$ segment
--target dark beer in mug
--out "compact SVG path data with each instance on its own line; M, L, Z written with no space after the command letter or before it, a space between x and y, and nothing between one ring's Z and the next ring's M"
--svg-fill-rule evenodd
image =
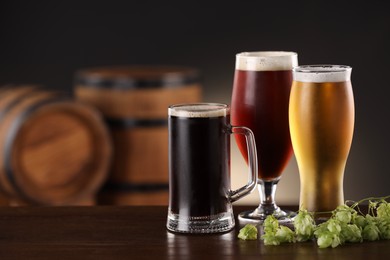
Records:
M228 200L227 196L230 185L230 135L226 135L226 127L229 121L229 115L223 115L210 117L206 112L204 117L186 117L170 116L169 121L170 155L170 179L172 180L170 192L170 203L172 212L178 214L185 214L189 216L202 216L213 215L227 211ZM191 138L187 137L191 134Z
M198 103L196 104L182 104L170 106L168 110L169 134L169 203L167 223L167 229L174 232L193 233L215 233L231 230L235 224L232 206L233 202L248 194L256 187L257 179L257 158L253 133L247 127L230 126L230 107L224 104L206 103ZM248 184L236 190L230 190L230 137L233 133L243 135L247 138L248 148L249 180Z

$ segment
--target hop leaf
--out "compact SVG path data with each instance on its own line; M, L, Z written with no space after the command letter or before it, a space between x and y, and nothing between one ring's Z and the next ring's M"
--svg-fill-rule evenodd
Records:
M248 224L241 229L240 230L239 235L238 233L238 238L242 239L243 240L255 240L257 239L257 235L258 233L257 229L254 225Z

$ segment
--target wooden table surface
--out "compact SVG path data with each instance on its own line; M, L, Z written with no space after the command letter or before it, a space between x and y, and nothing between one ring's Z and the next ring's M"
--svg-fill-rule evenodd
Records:
M264 246L261 240L253 241L242 241L237 238L239 225L232 231L227 233L214 235L188 235L174 234L167 231L165 227L167 208L159 206L146 206L142 207L130 206L125 207L109 206L97 207L20 207L16 208L0 207L0 259L148 259L246 259L250 257L258 259L265 257L275 259L390 259L390 240L352 244L348 244L332 249L318 249L315 242L309 242L283 245L279 246ZM234 206L235 214L249 207Z

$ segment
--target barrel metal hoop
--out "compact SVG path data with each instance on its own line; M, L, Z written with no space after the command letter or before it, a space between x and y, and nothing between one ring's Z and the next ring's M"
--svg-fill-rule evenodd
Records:
M98 77L77 77L74 84L90 88L97 88L122 89L134 89L157 88L170 88L179 87L192 84L199 83L200 79L198 75L193 75L195 76L177 77L172 76L159 79L144 79L140 80L127 78L107 79L103 79Z
M4 147L4 168L5 174L8 179L15 190L25 199L36 204L38 202L32 198L23 191L18 185L13 173L12 164L12 160L13 144L17 136L20 129L25 122L36 110L45 105L54 103L60 101L64 101L68 99L60 97L52 97L54 98L47 99L37 103L29 107L24 111L12 122L5 141Z
M31 90L25 93L24 93L20 96L16 98L9 103L5 108L0 111L0 124L6 114L15 106L20 102L24 100L26 97L30 96L34 89L31 89Z

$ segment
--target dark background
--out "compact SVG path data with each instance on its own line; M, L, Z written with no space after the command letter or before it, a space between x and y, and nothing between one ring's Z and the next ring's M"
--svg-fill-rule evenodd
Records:
M54 89L61 89L71 93L74 73L77 69L95 66L126 64L162 64L194 66L203 73L204 100L229 103L232 88L235 54L244 51L275 50L289 50L298 52L300 64L345 64L353 67L352 82L354 90L356 110L355 134L345 176L345 198L355 200L369 196L380 196L390 194L389 147L390 125L389 121L390 111L389 106L390 16L387 8L377 1L358 3L354 1L290 1L285 3L276 1L241 1L212 3L189 1L174 2L168 1L128 1L124 2L104 1L0 1L0 84L13 83L39 83ZM289 168L297 179L297 166ZM298 197L296 193L290 196Z

